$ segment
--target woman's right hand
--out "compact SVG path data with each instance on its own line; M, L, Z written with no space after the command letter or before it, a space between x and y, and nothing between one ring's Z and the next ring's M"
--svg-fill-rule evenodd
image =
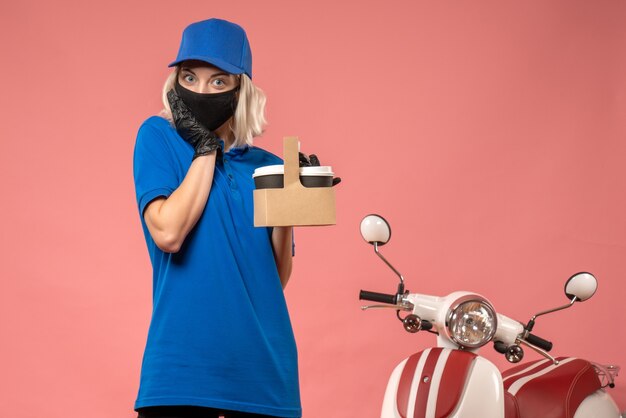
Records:
M194 148L194 156L186 175L179 187L167 198L157 198L148 204L144 212L144 218L149 231L156 245L164 252L174 253L179 251L187 235L196 224L204 209L209 195L212 183L217 154L221 147L218 137L199 123L188 108L176 93L174 89L167 94L176 130L180 136Z
M209 130L199 123L190 110L179 96L173 88L167 94L167 96L176 130L182 138L193 146L195 151L193 159L221 150L219 139L215 133Z

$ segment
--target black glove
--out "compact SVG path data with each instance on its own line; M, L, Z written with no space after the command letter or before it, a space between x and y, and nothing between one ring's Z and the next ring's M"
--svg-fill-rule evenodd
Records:
M215 151L221 152L220 142L216 134L206 128L198 122L189 109L178 95L174 89L167 92L167 96L175 126L177 131L182 138L193 146L195 151L193 159L202 156L207 155Z
M315 154L307 155L300 152L299 155L299 166L302 167L321 166L320 162L318 158ZM341 181L341 177L334 177L333 180L332 186L338 185Z
M312 154L309 156L300 152L299 155L299 166L301 167L320 166L320 163L318 158L316 155Z

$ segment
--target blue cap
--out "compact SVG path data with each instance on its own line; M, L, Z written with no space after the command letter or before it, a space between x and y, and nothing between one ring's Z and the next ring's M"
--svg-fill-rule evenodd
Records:
M197 60L206 62L232 74L246 74L252 79L252 60L250 46L244 29L238 25L221 19L210 19L190 24L184 31L177 58L167 66L171 67L187 60Z

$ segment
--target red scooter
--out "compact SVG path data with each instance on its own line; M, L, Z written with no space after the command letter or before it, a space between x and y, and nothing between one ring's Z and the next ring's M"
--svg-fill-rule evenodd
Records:
M537 317L568 308L593 296L597 287L597 280L592 274L584 272L573 275L564 283L568 304L536 314L525 324L498 313L486 298L473 292L459 291L443 297L412 293L405 289L403 276L379 253L379 247L390 241L391 229L386 220L378 215L367 215L361 223L361 234L366 241L374 246L375 252L401 280L394 295L361 290L360 299L376 302L380 304L363 306L362 310L375 309L390 309L395 311L407 332L416 333L421 331L436 334L437 345L412 355L400 362L391 374L383 402L381 418L618 418L622 417L616 404L605 389L612 386L619 370L618 366L603 366L586 360L572 357L554 357L550 354L552 343L532 333ZM490 361L479 355L479 349L490 343L512 363L519 363L524 356L524 349L530 349L542 355L546 359L518 365L503 373Z

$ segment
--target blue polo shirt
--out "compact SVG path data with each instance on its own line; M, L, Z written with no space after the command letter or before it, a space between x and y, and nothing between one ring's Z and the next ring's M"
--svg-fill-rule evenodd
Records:
M257 147L233 148L216 163L213 182L205 210L177 253L165 253L156 246L145 224L143 213L148 203L160 196L169 196L182 182L192 161L194 149L181 138L167 120L154 116L147 119L139 128L134 151L134 178L139 214L153 270L153 310L141 370L140 386L134 407L173 405L195 405L286 417L301 417L296 346L271 244L271 228L254 228L253 223L253 173L256 167L283 163L280 158Z

